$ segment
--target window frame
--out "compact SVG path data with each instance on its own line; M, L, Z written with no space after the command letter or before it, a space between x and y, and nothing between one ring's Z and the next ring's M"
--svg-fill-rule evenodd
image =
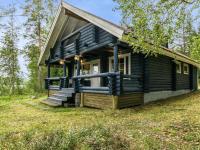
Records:
M189 65L185 63L183 65L183 73L184 75L188 75L189 73ZM185 72L185 67L187 67L187 72Z
M101 74L100 60L101 59L94 59L96 60L87 61L83 63L79 64L81 65L80 68L80 75L83 75L82 71L83 69L83 65L89 64L90 66L90 70L89 74L86 75L92 74L91 73L91 70L92 64L97 63L98 63L99 71ZM74 76L76 76L77 70L77 64L74 64Z
M121 54L117 57L119 58L123 58L124 60L124 72L122 72L126 75L131 75L131 53L127 53L125 54ZM112 72L112 61L114 60L114 56L110 56L112 57L109 57L109 72ZM128 64L129 62L128 69L128 74L126 74L127 71L126 66L127 64L126 63L127 61L126 60L128 57ZM118 67L119 69L119 65L118 63Z
M181 74L182 72L182 63L179 61L177 61L176 64L176 73ZM178 70L177 71L177 66L178 64L180 69Z

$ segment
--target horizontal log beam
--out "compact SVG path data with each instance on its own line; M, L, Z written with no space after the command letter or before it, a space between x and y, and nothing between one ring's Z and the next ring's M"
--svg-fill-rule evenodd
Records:
M73 77L73 79L77 79L90 78L104 77L111 76L118 74L113 72L109 72L107 73L94 74L86 75L82 75Z
M51 78L47 78L44 80L60 80L60 77L52 77Z
M107 87L80 87L80 90L89 90L102 91L109 91L109 88Z
M61 41L64 42L65 41L76 34L77 34L83 29L92 24L90 23L86 25L73 32L67 36L62 39Z
M94 93L105 94L109 94L110 96L110 92L108 91L102 91L88 90L80 90L81 93Z
M123 75L123 78L140 78L142 76L136 75Z

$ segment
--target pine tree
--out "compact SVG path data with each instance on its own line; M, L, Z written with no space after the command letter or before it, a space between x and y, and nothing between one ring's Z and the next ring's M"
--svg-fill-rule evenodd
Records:
M39 55L42 50L42 48L46 39L48 29L49 29L51 22L54 10L58 7L56 7L57 1L55 0L26 0L25 2L25 6L23 6L24 12L24 13L27 17L25 25L26 29L25 38L28 39L29 43L28 42L25 48L25 54L29 53L30 54L25 56L29 61L28 68L30 75L30 82L36 85L33 85L33 87L37 92L42 91L43 87L43 80L46 73L45 74L45 69L41 69L43 68L37 66L37 60L39 59Z
M20 78L19 74L20 72L20 68L18 63L18 59L19 51L16 44L18 39L17 36L17 28L14 24L15 20L14 19L14 14L16 10L13 5L11 8L11 5L8 11L10 13L10 17L8 22L5 26L5 30L3 34L3 37L1 45L2 45L0 51L0 65L1 81L6 81L5 83L4 89L4 90L7 89L10 91L6 91L10 94L15 94L20 91L19 90Z

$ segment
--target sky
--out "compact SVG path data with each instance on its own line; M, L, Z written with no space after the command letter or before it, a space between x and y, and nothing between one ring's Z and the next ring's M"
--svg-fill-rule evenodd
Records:
M117 6L117 4L112 1L114 0L64 0L64 1L73 5L79 8L94 14L105 19L117 24L119 24L121 19L120 14L120 12L114 10ZM12 4L12 1L13 1L16 6L18 9L17 15L22 13L21 6L24 2L26 0L4 0L0 0L0 8L3 7L8 7L9 4ZM21 56L19 58L19 63L22 71L25 78L27 78L28 74L27 68L26 67L26 63L25 59ZM18 47L22 50L25 44L25 41L22 36L19 37ZM24 18L22 17L16 17L16 25L20 26L22 27L24 20ZM1 19L0 21L5 23L6 19ZM0 29L0 36L2 35L2 31Z
M120 24L121 17L120 12L116 11L113 10L117 7L117 4L112 1L114 0L64 0L64 1L73 5L79 8L89 12L105 19L117 24ZM12 4L12 1L13 1L17 8L19 8L17 14L21 14L22 13L21 6L24 2L25 0L0 0L0 8L2 7L6 7L10 4ZM25 78L27 78L28 74L27 74L28 72L26 67L26 63L25 59L21 56L19 58L19 62L20 66ZM22 50L26 42L22 35L19 38L18 47ZM16 17L16 25L17 25L23 28L24 17ZM0 18L0 23L4 22L6 21L5 17L4 19ZM0 28L0 36L2 36L2 31ZM57 0L59 1L61 0Z

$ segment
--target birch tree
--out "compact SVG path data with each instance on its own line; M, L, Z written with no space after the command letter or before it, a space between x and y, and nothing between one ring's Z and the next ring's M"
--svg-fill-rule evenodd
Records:
M162 43L169 43L176 48L175 42L177 41L176 36L180 34L181 30L189 16L192 14L191 25L198 24L200 23L200 0L113 0L119 4L118 10L121 10L123 17L122 22L128 29L127 34L122 38L126 41L134 48L135 48L135 52L141 52L147 55L154 55L158 53L161 53L160 48L161 45L165 45Z

